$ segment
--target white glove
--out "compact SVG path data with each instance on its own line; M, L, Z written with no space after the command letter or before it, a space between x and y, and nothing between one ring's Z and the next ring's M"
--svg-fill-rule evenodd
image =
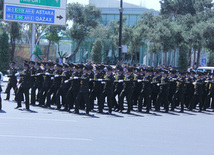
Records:
M15 76L19 76L21 74L17 73L16 72Z
M59 77L59 75L55 75L55 77Z
M105 82L101 82L101 84L105 84Z
M45 75L49 75L51 74L46 72Z
M98 81L102 81L102 79L98 79Z
M160 86L159 82L157 85L158 86Z
M124 81L122 80L117 81L120 83L121 83Z
M74 77L73 79L78 79L78 77Z
M139 83L143 81L141 80L136 81Z
M70 80L66 80L65 82L64 80L64 83L68 83L69 81Z
M37 73L37 76L42 75L39 73Z

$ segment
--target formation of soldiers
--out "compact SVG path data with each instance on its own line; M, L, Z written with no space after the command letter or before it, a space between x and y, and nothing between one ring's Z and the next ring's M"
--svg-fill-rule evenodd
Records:
M9 81L6 90L7 95L6 100L9 100L11 87L15 92L15 99L17 102L17 108L21 108L21 102L25 101L26 109L29 110L29 105L36 105L47 108L51 108L51 106L55 105L57 110L64 110L70 112L71 109L74 109L74 113L79 114L80 109L85 110L87 115L91 111L96 111L102 114L106 103L108 112L110 115L113 111L120 112L130 113L136 106L138 112L142 112L144 109L147 114L152 110L159 112L160 111L168 112L169 110L173 111L178 108L182 112L186 109L191 111L198 108L200 112L209 108L214 109L214 75L207 73L196 73L195 71L185 72L183 71L179 72L173 69L168 70L163 68L161 69L157 69L150 67L130 67L118 65L114 68L110 66L99 65L63 63L65 64L55 64L52 62L36 62L30 61L29 63L25 62L23 72L19 74L15 68L15 64L14 62L10 64L10 68ZM20 80L17 82L17 76L20 76ZM126 103L127 108L124 107Z

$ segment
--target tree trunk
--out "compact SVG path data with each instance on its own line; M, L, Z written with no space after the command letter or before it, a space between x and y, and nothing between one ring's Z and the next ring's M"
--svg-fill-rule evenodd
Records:
M50 52L51 41L49 40L48 50L47 55L47 62L49 60L49 56Z
M167 66L168 65L167 62L167 52L164 52L164 65Z
M135 64L137 64L137 52L133 52L135 53Z
M11 54L10 52L11 56L10 61L14 61L14 57L15 49L16 46L14 38L11 36L11 45L12 49L11 50Z
M192 49L190 47L189 52L189 61L188 65L191 66L192 62L191 64L192 60Z
M72 59L77 53L79 50L79 48L83 40L80 40L78 43L76 48L73 53L68 56L68 58Z
M200 57L201 53L201 49L202 48L198 49L197 60L197 68L199 65Z
M131 59L131 64L133 64L134 54L134 52L132 52Z
M193 65L193 67L196 61L196 50L194 48L194 56Z
M172 63L174 62L172 61L176 62L174 61L175 59L176 50L174 50L173 53L172 59L170 63L171 67L172 65L175 67L175 62L174 65Z

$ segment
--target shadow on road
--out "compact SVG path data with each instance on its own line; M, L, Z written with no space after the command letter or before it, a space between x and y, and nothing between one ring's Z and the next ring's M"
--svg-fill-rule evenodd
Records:
M2 110L0 110L0 113L6 113L6 111Z

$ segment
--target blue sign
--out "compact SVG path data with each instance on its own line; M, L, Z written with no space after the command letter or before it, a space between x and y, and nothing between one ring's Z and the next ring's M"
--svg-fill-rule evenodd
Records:
M206 58L202 58L201 62L201 66L206 66L207 65Z
M36 8L21 7L17 6L13 6L7 5L6 8L6 12L5 19L8 20L20 21L27 22L47 23L54 23L55 19L55 10L40 9Z

